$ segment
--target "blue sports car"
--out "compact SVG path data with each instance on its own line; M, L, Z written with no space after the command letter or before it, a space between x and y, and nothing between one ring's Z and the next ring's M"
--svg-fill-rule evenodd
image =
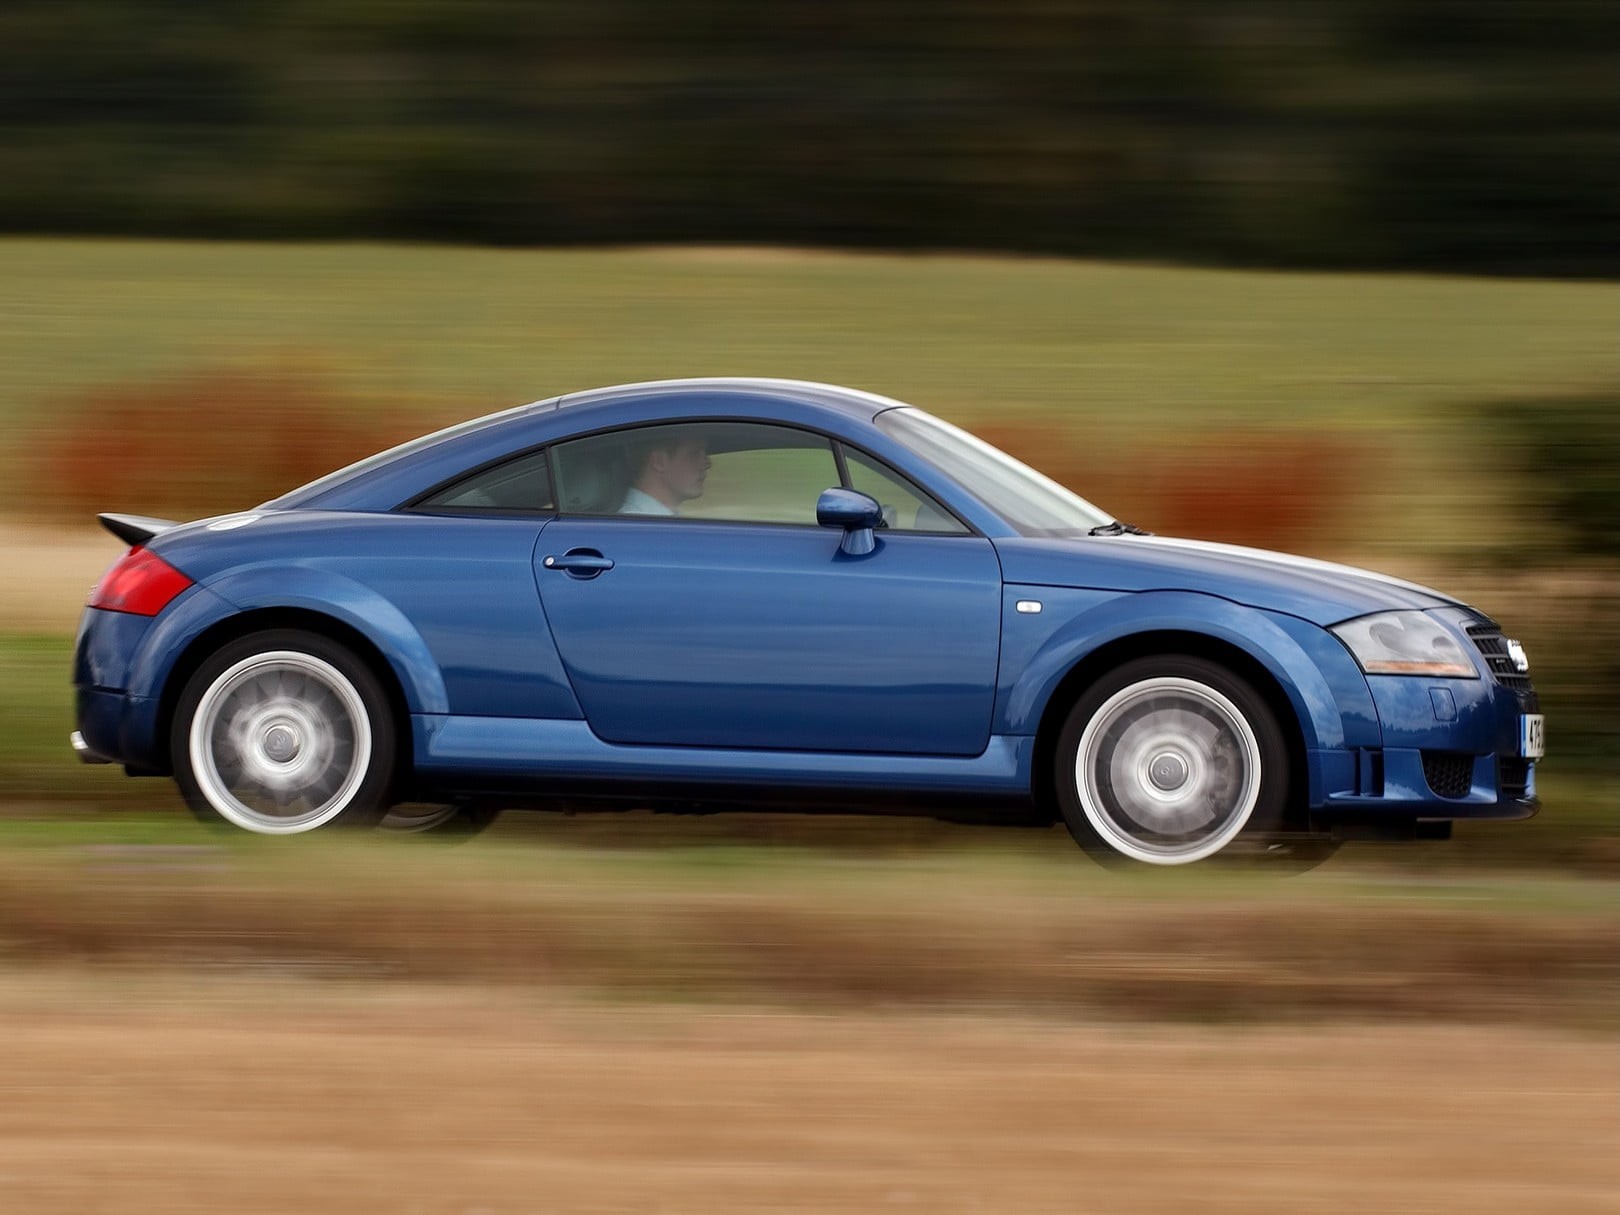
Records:
M133 546L102 578L84 614L75 651L79 756L174 779L197 815L263 834L293 834L333 824L464 834L502 808L881 811L1029 825L1063 824L1097 858L1165 866L1231 854L1313 864L1346 838L1445 837L1454 820L1529 817L1544 726L1522 648L1481 613L1434 590L1347 567L1248 549L1148 536L961 430L906 404L863 392L791 380L715 379L636 384L566 395L467 422L367 459L244 513L189 523L103 514L104 525Z

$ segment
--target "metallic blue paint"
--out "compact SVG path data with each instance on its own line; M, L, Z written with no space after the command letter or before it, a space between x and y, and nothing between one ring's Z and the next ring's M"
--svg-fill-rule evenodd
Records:
M1246 548L1152 536L1125 536L1069 539L1009 538L998 543L1007 582L1095 588L1139 592L1192 587L1242 604L1276 611L1325 625L1379 611L1432 608L1456 602L1426 588L1346 566Z
M1342 746L1352 748L1376 747L1380 745L1381 729L1378 712L1366 679L1353 657L1337 638L1307 621L1278 612L1270 612L1265 615L1271 624L1290 637L1326 685L1331 702L1339 715L1342 732Z
M73 681L77 687L121 692L128 688L131 660L152 624L152 617L87 608L82 616L75 646ZM182 595L194 594L194 588Z
M90 750L99 756L114 758L126 755L124 740L122 736L123 721L129 698L121 692L79 685L76 689L76 725Z
M244 611L279 607L318 611L358 630L389 660L411 711L501 716L580 717L580 711L549 635L535 589L530 563L545 519L325 512L316 514L277 513L223 534L195 528L158 538L164 557Z
M1518 744L1519 706L1516 699L1483 680L1416 678L1396 676L1369 676L1368 680L1383 725L1383 746L1460 752L1513 754ZM1440 689L1449 692L1455 706L1455 719L1448 722L1437 720L1429 690Z
M542 533L535 575L549 622L587 719L600 737L614 743L909 754L978 755L989 740L996 667L1000 574L991 542L975 536L885 535L872 554L852 558L840 550L841 533L828 528L615 518L554 520ZM586 579L544 565L545 558L582 549L612 558L614 568Z
M995 800L1028 797L1034 738L994 736L978 755L968 757L771 751L734 748L627 746L604 742L583 722L415 716L413 722L416 762L421 773L455 788L468 772L477 772L483 782L514 789L553 790L563 781L630 781L678 786L674 793L733 788L792 790L842 797L853 793L954 795Z
M820 526L841 528L844 534L840 544L840 552L847 556L856 557L871 555L877 547L875 529L883 526L883 509L879 503L868 495L851 489L828 488L817 498L816 519Z
M1088 609L1077 610L1078 604L1060 597L1051 616L1057 626L1020 668L1014 640L1021 623L1047 618L1047 609L1032 618L1012 612L1012 602L1049 589L1024 586L1006 590L1009 616L1003 615L1008 638L996 719L996 730L1011 733L1035 732L1054 691L1071 669L1093 652L1115 642L1146 633L1183 633L1211 639L1245 652L1272 676L1294 709L1309 750L1347 747L1344 716L1330 686L1310 657L1270 615L1212 596L1170 591L1110 595Z
M826 527L871 530L883 526L882 508L874 498L858 491L839 488L828 488L818 498L816 512L817 524Z
M1384 777L1381 794L1335 793L1324 806L1331 812L1357 811L1379 815L1399 813L1430 819L1508 819L1529 817L1535 810L1534 774L1532 768L1525 798L1519 799L1504 796L1499 788L1496 756L1485 755L1474 757L1470 791L1463 799L1438 798L1429 790L1419 749L1387 748L1382 752Z
M1313 810L1332 803L1334 799L1353 795L1358 790L1358 772L1361 757L1367 752L1335 749L1326 751L1308 750L1306 754L1312 788L1321 790L1318 794L1313 794L1310 805Z
M80 729L93 750L141 769L163 766L161 712L188 651L261 612L311 611L358 632L385 658L408 706L418 780L440 793L490 787L540 794L564 781L602 792L656 786L684 798L727 788L805 796L1032 798L1037 737L1067 676L1107 647L1170 633L1238 649L1273 681L1299 729L1313 810L1445 818L1529 813L1534 789L1518 801L1499 792L1497 759L1517 753L1519 716L1536 702L1499 684L1463 632L1479 616L1441 593L1362 571L1252 550L1134 535L1039 539L1026 537L921 457L872 424L890 399L790 381L731 380L632 385L551 399L460 426L341 471L243 515L173 527L147 545L197 582L154 619L86 610L73 661ZM943 537L878 531L872 553L846 554L838 529L665 520L416 512L409 504L475 468L563 439L610 428L686 418L746 419L802 426L864 451L939 499L975 533ZM1326 625L1383 610L1426 610L1457 634L1481 672L1478 679L1367 677ZM1476 755L1472 790L1461 800L1435 797L1423 778L1423 750ZM584 553L592 568L547 568L545 558Z

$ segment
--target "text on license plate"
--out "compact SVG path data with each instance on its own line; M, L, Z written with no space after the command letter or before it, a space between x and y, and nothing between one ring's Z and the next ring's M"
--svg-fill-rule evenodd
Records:
M1520 756L1527 758L1541 758L1544 754L1545 715L1541 714L1526 714L1520 716Z

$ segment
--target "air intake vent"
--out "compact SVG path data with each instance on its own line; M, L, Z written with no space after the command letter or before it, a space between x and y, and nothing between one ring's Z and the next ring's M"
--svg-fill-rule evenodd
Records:
M1426 780L1432 791L1440 797L1458 799L1467 796L1472 786L1474 758L1471 754L1424 750L1422 754L1422 763Z
M1498 776L1499 795L1502 800L1517 800L1525 797L1529 779L1530 763L1525 759L1504 757L1499 759Z

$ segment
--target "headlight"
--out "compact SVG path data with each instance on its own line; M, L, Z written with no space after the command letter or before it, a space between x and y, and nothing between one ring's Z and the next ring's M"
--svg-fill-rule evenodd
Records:
M1459 642L1439 624L1421 612L1398 611L1364 617L1335 626L1331 630L1350 650L1366 673L1478 678L1478 670Z

